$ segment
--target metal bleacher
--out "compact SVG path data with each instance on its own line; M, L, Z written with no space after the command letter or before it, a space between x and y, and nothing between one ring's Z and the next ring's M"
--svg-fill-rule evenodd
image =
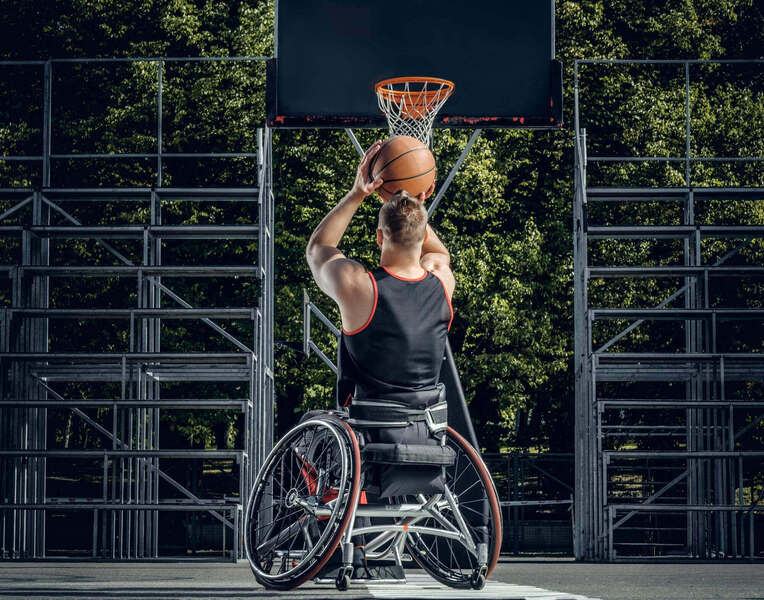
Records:
M587 560L764 558L764 450L760 427L764 414L764 265L762 259L764 188L755 186L720 187L694 183L693 170L700 164L761 164L762 157L691 156L691 70L709 65L708 61L601 61L576 62L574 244L575 310L576 440L575 556ZM590 100L579 99L579 69L596 68L676 68L685 87L685 157L588 156L586 128L579 114ZM663 161L683 167L685 184L677 187L628 187L591 184L588 169L623 162L653 164ZM642 258L642 264L613 264L623 247ZM746 65L760 73L761 60ZM731 66L724 61L710 61L720 69Z
M258 129L254 152L171 153L162 147L162 74L169 59L113 59L114 64L155 63L158 80L156 151L144 154L62 155L51 151L51 89L57 61L26 61L22 66L39 70L43 80L43 147L38 156L1 156L7 164L35 163L42 167L30 187L0 189L0 237L3 253L0 326L0 556L4 558L44 558L52 556L121 559L191 558L185 547L173 553L167 534L169 529L193 537L213 523L218 531L202 556L235 561L242 555L240 521L254 475L273 443L273 199L271 179L271 131ZM137 187L56 187L52 176L76 158L157 161L153 184ZM218 159L246 159L255 185L187 187L162 186L168 158ZM216 447L159 432L172 430L165 418L173 411L235 411L236 446ZM51 417L63 411L88 429L87 444L75 448L50 428ZM210 489L199 483L210 470L222 473L220 486ZM183 214L192 206L198 215L217 213L208 224ZM241 252L231 260L231 240L237 240ZM78 261L83 255L93 259L85 265Z

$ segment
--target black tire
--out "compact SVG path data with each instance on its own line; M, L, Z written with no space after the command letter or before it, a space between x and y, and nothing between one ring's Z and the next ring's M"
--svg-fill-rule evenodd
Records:
M500 505L493 480L478 453L461 435L450 427L447 431L447 444L457 453L454 466L446 468L446 484L457 499L459 508L476 543L481 541L487 543L487 559L485 565L480 565L474 555L459 541L434 535L410 532L407 538L406 547L413 559L436 580L451 587L463 589L475 588L477 584L484 584L486 578L495 567L500 553L502 538L502 526ZM439 527L435 519L427 518L416 525ZM477 571L482 571L482 582L476 579Z
M480 590L484 588L486 580L486 575L483 569L477 569L473 574L470 580L470 584L473 590Z
M337 590L342 592L346 591L350 588L351 580L351 575L353 571L352 567L349 569L342 568L335 579L335 586Z
M330 418L311 418L296 426L270 452L253 486L245 515L244 544L247 557L257 582L270 589L287 590L298 586L315 576L335 551L348 524L360 493L360 450L354 433L346 423ZM331 513L327 516L315 516L306 506L330 507Z

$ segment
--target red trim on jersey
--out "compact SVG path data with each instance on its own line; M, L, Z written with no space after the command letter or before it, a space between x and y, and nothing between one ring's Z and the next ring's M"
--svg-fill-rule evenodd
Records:
M346 335L354 335L361 332L368 326L372 319L375 313L377 305L378 297L378 290L375 278L370 271L367 271L372 283L374 291L374 300L372 309L371 313L365 323L359 328L352 331L348 331L342 328L343 333Z
M424 271L423 275L417 278L407 278L397 275L392 272L386 267L382 265L382 267L388 274L397 279L405 281L420 281L424 279L427 275L428 271Z
M450 330L451 325L453 320L454 313L451 301L448 294L445 284L441 278L433 272L432 273L441 283L443 287L444 293L446 297L450 311L451 317L448 326L447 330L451 331Z

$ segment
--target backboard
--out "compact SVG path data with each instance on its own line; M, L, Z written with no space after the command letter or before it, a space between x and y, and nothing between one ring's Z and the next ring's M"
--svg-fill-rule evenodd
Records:
M562 94L561 65L554 57L554 0L447 0L436 2L429 0L276 0L275 58L268 62L267 121L273 127L386 127L386 122L377 105L373 84L383 79L401 76L433 76L453 81L456 89L435 120L435 127L484 127L556 128L562 126Z

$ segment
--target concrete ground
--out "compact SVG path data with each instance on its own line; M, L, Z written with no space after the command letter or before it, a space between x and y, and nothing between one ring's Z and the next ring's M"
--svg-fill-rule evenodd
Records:
M569 559L530 561L504 559L497 569L499 578L503 581L521 581L527 585L540 586L604 600L764 600L764 565L760 563L625 563L579 563Z
M0 562L0 600L13 599L39 600L50 597L58 600L107 599L240 599L263 600L275 597L318 600L332 598L355 600L363 598L459 598L505 600L591 600L764 600L764 568L762 564L679 563L619 564L592 564L576 563L568 559L546 559L534 560L502 559L485 589L479 592L443 589L420 571L410 570L408 585L357 586L344 593L337 592L332 586L307 585L294 592L276 593L265 590L256 583L246 562L232 563L191 562L131 563L46 562Z

